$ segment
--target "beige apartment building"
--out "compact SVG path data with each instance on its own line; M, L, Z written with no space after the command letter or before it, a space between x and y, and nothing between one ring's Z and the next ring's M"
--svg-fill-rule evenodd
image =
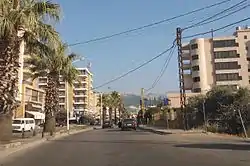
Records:
M88 68L77 68L80 73L78 77L79 77L78 81L74 82L73 86L71 86L67 83L63 81L61 77L60 76L59 96L59 105L62 110L66 110L68 109L70 113L70 117L74 117L74 113L78 113L91 114L91 106L92 96L93 90L92 92L93 84L93 75L89 70ZM47 79L48 78L44 77L43 78L39 78L39 88L45 89L44 88L46 87L47 83Z
M37 123L39 123L44 120L45 116L44 113L45 93L41 88L40 90L37 84L37 79L33 80L30 76L30 71L28 70L28 66L24 61L25 58L29 57L25 50L25 43L21 41L19 57L19 61L20 67L18 73L19 80L18 81L18 88L17 99L20 103L19 107L13 113L13 118L19 118L30 117L35 119ZM23 31L19 31L17 35L23 35Z
M183 45L183 61L184 79L185 89L187 93L187 96L192 96L198 93L205 93L209 90L214 86L231 86L235 88L240 87L248 87L250 84L250 50L249 52L250 44L250 27L237 27L236 30L232 36L221 37L207 38L201 38L193 39L188 43ZM175 103L172 102L174 101L179 103L176 98L179 98L179 93L171 94L171 93L167 95L174 98L171 103L176 106L179 104Z

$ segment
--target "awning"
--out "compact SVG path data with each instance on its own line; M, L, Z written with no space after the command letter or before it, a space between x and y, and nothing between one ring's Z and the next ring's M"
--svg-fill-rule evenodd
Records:
M38 119L41 120L39 119L44 120L45 118L45 114L43 113L32 111L26 111L26 113L28 113L34 116L34 119Z

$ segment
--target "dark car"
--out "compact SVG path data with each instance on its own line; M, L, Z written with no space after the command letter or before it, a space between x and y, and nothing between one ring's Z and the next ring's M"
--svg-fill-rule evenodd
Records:
M112 123L109 121L104 121L102 126L103 130L105 128L112 128Z
M123 130L128 129L132 129L136 130L136 125L137 127L136 120L132 119L124 119L122 122L121 130L122 129Z

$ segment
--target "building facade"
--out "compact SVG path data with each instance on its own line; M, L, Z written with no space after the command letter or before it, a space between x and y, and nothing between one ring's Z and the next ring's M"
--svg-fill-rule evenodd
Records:
M34 118L37 122L40 121L44 120L45 116L44 115L45 92L41 89L40 90L37 84L37 79L33 80L30 76L31 73L28 69L28 65L29 64L25 63L24 59L29 57L27 53L25 51L25 43L21 42L20 48L19 59L20 69L19 67L18 75L19 79L18 80L18 88L17 99L20 103L20 106L13 113L13 118L19 118L30 117ZM20 31L18 35L22 35L22 31Z
M78 80L75 81L71 87L67 82L63 81L62 77L60 77L59 94L59 106L61 110L69 110L70 116L71 118L75 116L76 112L78 114L89 114L91 109L91 98L93 91L92 92L93 84L93 76L91 72L90 72L88 68L78 68L76 69L80 72ZM46 87L47 83L47 78L45 77L41 77L43 78L39 78L39 83L38 81L39 88L45 89L44 88Z
M233 36L224 37L208 38L200 38L191 40L188 44L183 44L183 67L185 75L184 76L185 89L190 91L194 93L206 92L214 86L231 86L236 88L240 86L245 87L249 87L250 64L249 66L250 56L249 48L250 44L250 27L240 28L242 27L237 27L235 32Z
M250 83L250 40L250 27L237 27L236 30L232 36L221 37L207 38L201 38L193 39L186 44L183 44L182 49L183 66L184 74L184 82L186 93L187 98L196 95L200 93L205 93L213 87L216 86L231 86L232 88L245 87L249 87ZM171 102L172 107L180 107L180 93L166 93Z

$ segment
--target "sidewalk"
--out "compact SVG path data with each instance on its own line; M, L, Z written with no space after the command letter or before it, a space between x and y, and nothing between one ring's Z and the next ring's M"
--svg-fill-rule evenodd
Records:
M186 131L179 129L166 129L160 128L149 126L144 125L141 125L140 124L139 129L144 130L158 134L164 135L171 134L185 134L198 133L202 133L205 131L201 130L190 130Z
M45 135L43 139L40 134L36 136L30 138L20 139L13 140L11 143L5 144L0 144L0 159L9 156L9 155L21 150L27 149L28 148L32 148L41 144L47 141L54 140L65 137L70 135L75 134L82 132L89 131L93 129L92 127L89 127L85 125L80 125L82 126L78 126L75 128L71 128L70 133L67 133L67 130L60 130L55 133L54 134L53 136Z

